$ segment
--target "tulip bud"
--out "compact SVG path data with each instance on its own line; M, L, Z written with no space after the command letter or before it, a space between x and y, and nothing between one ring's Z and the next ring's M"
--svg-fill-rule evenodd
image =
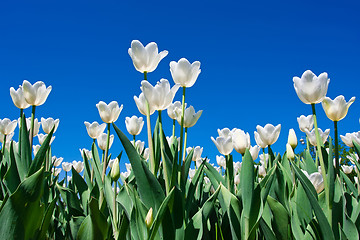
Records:
M294 149L296 148L297 144L298 144L296 135L294 129L291 128L289 131L288 140L288 144L290 144L290 146Z
M112 165L111 171L110 174L111 179L115 182L119 179L120 175L119 160L120 159L116 158Z
M148 229L150 229L151 226L153 222L153 210L154 209L150 208L147 214L145 219L145 223Z
M286 146L286 150L287 158L292 160L296 157L295 156L293 149L289 143L287 143Z

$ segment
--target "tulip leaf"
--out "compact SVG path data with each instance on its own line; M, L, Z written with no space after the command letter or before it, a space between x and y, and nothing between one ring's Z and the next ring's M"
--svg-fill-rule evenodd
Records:
M30 146L29 135L26 124L26 121L25 114L22 114L22 125L20 131L20 143L19 141L20 147L20 158L16 158L17 162L17 165L21 181L23 181L27 175L28 176L29 176L28 172L32 161L32 150Z
M283 205L275 199L270 196L268 196L267 201L273 214L273 220L274 224L273 229L277 237L277 239L288 239L288 235L290 224L289 214Z
M254 167L253 160L250 153L248 149L246 149L246 151L242 161L242 163L240 175L240 187L242 199L243 210L242 214L246 217L244 218L249 219L250 215L252 200L253 200L254 184Z
M90 189L92 188L91 177L91 169L89 164L89 160L86 155L84 150L83 149L82 156L83 154L84 170L84 177L86 181L85 181L88 186L89 190Z
M148 208L153 207L156 213L159 206L160 206L162 201L165 197L161 186L158 181L150 171L143 160L142 160L134 147L124 134L122 132L114 123L113 126L127 154L132 167L132 171L133 171L136 179L136 183L138 187L138 191L141 199Z
M15 192L21 181L18 173L18 169L16 163L13 146L13 141L10 146L10 165L4 177L4 182L7 188L9 189L10 193L11 193Z
M96 147L95 143L93 143L92 148L92 156L91 163L92 169L94 172L94 177L96 182L100 189L101 188L103 187L103 184L101 176L101 171L99 167L100 167L100 161L97 147Z
M328 221L326 217L317 200L317 194L313 186L306 176L304 174L297 166L293 164L292 166L296 175L303 187L309 200L312 207L317 218L322 235L324 239L334 239L334 236L332 230Z
M46 232L47 232L51 222L51 219L53 215L54 210L56 206L56 203L58 199L56 196L49 205L46 210L44 217L43 216L41 227L37 237L35 238L38 239L46 239Z
M59 191L61 196L65 203L68 208L70 214L74 216L84 216L83 211L78 200L77 195L74 191L68 188L63 187L56 183L56 186Z
M266 240L277 240L277 239L274 233L270 227L268 225L263 219L262 217L259 222L260 228L263 233L264 236Z
M192 210L195 206L194 201L195 203L195 196L196 190L199 186L200 185L199 182L200 179L203 175L204 164L201 164L199 168L196 170L195 174L190 183L187 194L186 193L187 198L186 196L185 207L187 215L188 213L187 217L188 219L191 215L190 214Z

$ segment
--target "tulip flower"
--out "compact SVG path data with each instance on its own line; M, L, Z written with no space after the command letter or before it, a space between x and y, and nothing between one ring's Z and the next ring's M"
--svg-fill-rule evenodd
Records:
M288 142L293 149L295 149L297 145L298 144L296 135L294 129L291 128L289 131L288 138Z
M235 174L239 173L242 165L242 162L234 162L233 164L234 174Z
M42 117L41 120L41 122L42 128L45 133L49 134L54 127L54 129L53 133L54 132L57 130L59 123L60 120L58 119L55 120L52 118L51 117L46 119Z
M293 148L288 142L286 145L286 152L287 158L293 160L295 159L295 155L293 149Z
M62 169L60 168L52 168L51 170L53 174L55 177L59 175Z
M322 104L323 108L328 118L333 121L339 121L341 120L347 115L348 109L353 102L355 101L355 97L352 97L347 103L345 100L344 96L340 95L333 100L326 96L322 102Z
M258 157L260 149L261 148L257 145L253 146L250 146L250 149L249 150L253 160L255 161Z
M216 138L216 141L212 136L211 139L213 141L217 148L220 153L224 155L229 155L232 151L234 147L233 146L232 138L230 136L228 137L224 137L220 136Z
M63 160L63 158L62 157L56 158L58 157L54 156L52 158L52 163L54 167L58 167L61 163Z
M37 118L35 118L33 124L34 125L33 132L33 137L37 136L38 133L40 128L41 122L39 122ZM27 130L30 131L31 123L31 117L27 118L26 117L26 122ZM21 118L18 118L18 123L20 129L20 124ZM32 137L30 136L29 136L30 138Z
M97 139L99 148L104 151L107 149L107 135L106 133L102 133L102 135L101 133ZM110 135L109 138L109 146L108 148L110 149L112 145L114 139L114 135Z
M341 140L342 138L343 143L349 147L354 147L353 141L354 137L353 135L356 133L346 133L344 137L344 135L340 135Z
M261 165L267 164L269 159L269 154L265 153L267 154L263 154L259 156Z
M264 166L265 165L257 165L258 167L258 172L259 176L265 177L266 175L266 170Z
M188 172L190 180L194 177L196 171L194 170L196 169L189 169L189 174Z
M39 150L41 146L39 145L34 145L33 148L33 153L35 157L36 155Z
M134 145L134 141L133 143L134 147L136 148L140 155L142 152L143 152L145 144L145 142L140 140L137 140Z
M95 140L96 139L103 133L106 127L106 123L102 123L100 126L96 121L90 124L89 122L85 121L84 123L86 127L88 134L91 138Z
M240 176L238 173L234 178L234 184L238 185L240 182Z
M96 106L98 109L101 119L106 123L111 123L115 122L118 118L123 108L123 106L122 104L119 108L119 104L115 101L113 101L108 104L107 104L101 100Z
M22 89L24 97L27 103L31 105L32 106L39 106L43 104L46 100L48 96L52 89L52 87L50 86L46 88L46 86L43 81L38 81L33 85L29 82L26 80L24 80L22 85Z
M299 129L303 132L305 132L306 128L309 132L310 131L313 129L314 124L313 115L309 115L307 116L301 115L301 116L297 118L298 123L299 125Z
M194 148L192 147L188 147L186 150L187 154L189 154L190 153L193 148L194 150L192 158L192 161L197 161L201 159L201 156L203 151L203 147L197 146Z
M4 135L8 135L14 132L15 129L17 125L17 120L15 120L11 121L10 119L6 118L2 119L0 119L0 132Z
M152 227L153 221L153 208L150 208L146 216L145 221L145 222L147 229L150 229L151 225Z
M206 160L206 162L209 162L211 160L207 158L206 159L202 159L201 157L199 158L195 161L195 164L198 169L202 163Z
M246 149L248 149L251 147L250 142L250 137L249 133L245 133L244 131L239 129L235 129L235 130L232 134L232 139L234 148L238 153L245 154Z
M267 143L266 145L261 139L259 134L257 133L259 132L254 131L254 134L255 140L258 146L264 149L265 148L267 147Z
M77 171L75 172L81 173L83 171L84 167L84 162L82 161L73 161L72 163L72 167Z
M20 109L25 109L29 107L30 105L30 104L26 102L23 92L22 87L21 85L16 91L12 86L10 89L10 94L13 102L16 107Z
M305 132L308 138L311 145L316 146L317 146L316 136L315 134L315 130L314 128L311 132L306 130L306 132ZM319 127L318 129L321 141L321 142L323 145L326 141L329 135L330 131L330 129L327 129L323 132Z
M168 108L167 109L168 116L172 119L175 120L177 119L176 114L176 110L177 108L181 109L182 107L181 102L179 101L175 101L174 103L170 104ZM186 108L186 103L185 106Z
M46 138L47 138L48 134L38 134L37 137L38 135L39 144L42 145ZM52 136L49 144L51 145L55 138L55 136Z
M116 182L120 177L120 173L119 160L120 159L116 158L113 163L111 167L110 176L112 180L112 181Z
M197 79L201 71L200 68L200 62L196 61L191 64L190 64L188 60L184 58L182 58L177 62L174 61L170 62L170 71L175 84L178 84L183 87L189 87L193 86Z
M325 72L321 74L317 77L312 71L308 70L303 73L304 74L300 77L302 78L296 77L293 78L294 86L296 92L301 101L305 103L306 104L314 104L322 102L326 95L330 79L328 78L328 74Z
M226 168L226 160L224 156L218 156L217 154L216 158L217 164L221 167Z
M178 85L174 85L170 90L170 85L167 79L162 79L154 86L152 86L148 81L144 80L141 83L141 90L143 91L144 95L150 106L151 106L156 110L164 110L168 108L172 102L175 95L177 91L180 86Z
M347 174L351 174L354 168L354 166L342 165L341 167L344 173Z
M320 193L324 188L324 183L322 175L318 172L315 172L309 175L306 171L302 170L302 171L310 181L313 185L317 193Z
M129 163L125 163L125 166L128 172L131 172L132 168L132 165Z
M141 42L137 40L133 40L131 43L131 48L128 49L128 53L130 56L133 62L134 66L136 70L142 73L147 72L153 72L157 67L159 63L168 53L168 51L164 50L159 53L157 45L154 41L148 44L144 47L142 43Z
M271 124L267 124L263 127L262 127L258 125L257 126L256 128L260 138L263 143L267 145L271 145L275 143L277 140L279 136L281 128L281 124L279 124L275 127Z
M147 115L147 102L144 93L141 93L139 96L139 97L134 96L134 100L137 106L140 113L144 115ZM152 115L155 111L154 107L153 106L149 106L149 114Z
M87 160L93 159L92 158L92 154L91 150L90 150L83 148L84 149L79 149L80 152L83 159L84 159L84 153L86 156Z
M132 172L127 171L125 172L121 172L120 174L123 179L124 179L128 178L131 173Z
M70 171L72 167L72 163L66 162L62 162L62 167L65 172L69 172Z
M144 123L143 119L142 117L132 116L131 118L127 117L126 116L125 122L127 131L132 135L134 136L139 135L143 127Z
M235 132L236 128L232 130L231 130L228 128L224 128L222 129L217 129L217 131L220 137L221 136L226 138L228 137L232 137L232 134L234 130Z
M183 125L186 129L187 128L194 126L200 117L203 111L201 110L200 110L196 113L195 114L195 110L192 105L191 107L185 109L184 116L184 120ZM177 120L179 124L181 124L182 110L181 108L176 108L175 112L176 116L176 120Z

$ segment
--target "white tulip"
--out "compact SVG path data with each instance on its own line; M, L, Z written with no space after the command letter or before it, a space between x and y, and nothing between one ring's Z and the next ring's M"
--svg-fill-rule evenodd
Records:
M82 161L73 161L72 163L72 167L79 173L81 173L83 171L84 167L84 162Z
M37 136L38 133L40 128L41 122L40 123L36 117L34 120L33 137ZM26 122L27 130L30 131L31 123L31 117L27 117L29 118L26 118ZM20 118L18 118L18 125L20 129Z
M46 100L48 96L52 89L52 87L50 86L46 88L46 86L43 81L38 81L33 85L29 82L26 80L24 80L22 86L23 94L25 99L27 103L33 106L39 106L45 103Z
M323 108L328 118L333 121L339 121L341 120L347 115L348 109L353 102L355 101L355 97L352 97L347 103L345 100L344 96L340 95L341 96L338 96L333 100L326 96L322 102L322 104Z
M203 151L203 147L197 146L194 149L193 155L192 157L192 161L197 161L201 159L201 156ZM193 148L192 147L188 147L186 150L187 154L189 154Z
M152 86L148 81L144 80L141 83L141 89L149 105L156 110L164 110L168 108L172 102L175 95L180 86L181 85L174 85L170 90L170 85L167 79L162 79L154 86Z
M137 140L135 143L134 147L136 148L140 155L142 152L143 152L145 144L145 142L140 140Z
M354 147L353 143L353 139L352 134L354 133L346 133L344 137L344 135L340 135L340 137L344 144L348 146L349 147Z
M353 172L354 166L342 165L341 165L341 167L344 173L347 174L351 174L352 170Z
M260 149L262 149L257 145L253 146L250 146L250 149L249 150L253 160L255 161L258 157Z
M221 167L226 168L226 161L225 157L221 155L222 156L217 155L216 158L217 164Z
M46 119L42 117L41 119L41 123L43 131L48 134L50 133L53 128L54 128L54 133L55 133L58 127L59 123L60 120L58 119L55 120L52 118L51 117Z
M260 154L259 156L261 165L264 165L268 163L269 158L269 154L267 153L265 154Z
M159 63L168 53L169 52L165 50L158 53L158 48L156 43L152 42L148 44L144 47L142 43L141 42L137 40L133 40L131 43L131 48L128 49L128 53L130 56L133 62L134 66L136 70L142 73L147 72L153 72L157 67Z
M233 147L232 138L230 136L225 138L225 137L220 136L216 138L216 141L212 136L211 139L213 141L217 148L220 153L224 155L228 155L233 151Z
M12 86L10 89L10 94L14 104L17 108L21 109L25 109L29 107L31 105L26 102L23 92L21 85L16 91Z
M200 62L196 61L191 64L190 63L187 59L183 58L181 58L178 62L172 61L170 63L170 71L173 79L175 83L180 85L183 87L189 87L193 86L197 79L201 71L200 68Z
M66 162L62 162L62 167L65 172L69 172L70 171L72 167L72 163Z
M106 127L106 123L102 123L100 126L98 122L96 122L96 121L90 124L89 122L85 121L84 123L86 127L88 135L93 139L97 139L104 131Z
M217 131L220 137L226 137L224 138L231 137L232 137L233 130L234 132L236 129L231 130L228 128L224 128L222 129L217 129Z
M266 148L268 145L264 143L261 139L260 134L259 136L258 132L254 131L254 137L257 144L260 148Z
M107 135L106 133L102 133L102 135L101 133L97 139L98 145L100 149L105 151L106 150L107 140ZM113 143L114 137L115 136L111 134L109 138L109 149L110 149Z
M286 152L287 158L292 160L295 159L295 155L292 147L288 142L286 145Z
M316 146L317 146L315 130L314 128L310 133L307 129L306 132L305 132L311 145ZM320 141L321 140L323 144L325 143L329 135L330 131L330 129L327 129L323 132L319 127L318 129L320 137Z
M238 162L233 162L234 175L238 174L240 172L242 164L242 162L236 161Z
M132 168L132 165L129 163L125 163L125 166L128 172L131 172Z
M108 104L107 104L101 100L96 106L98 109L101 119L106 123L111 123L115 122L118 118L123 108L123 106L122 104L119 108L119 104L115 101L113 101Z
M234 180L234 184L238 185L240 182L240 176L238 173L236 176L235 174Z
M259 176L265 177L266 175L266 170L264 166L265 165L257 165L258 169L258 172Z
M304 74L300 77L302 78L296 77L293 78L294 86L296 92L301 101L306 104L314 104L322 102L326 95L328 89L328 85L330 80L327 73L325 72L321 74L317 77L312 71L308 70L303 73Z
M51 170L53 174L55 177L59 175L62 169L60 168L52 168Z
M37 137L38 135L39 144L42 145L46 138L47 138L48 134L38 134ZM50 141L49 145L51 145L55 138L55 136L52 136Z
M33 153L35 157L36 155L39 150L41 146L39 145L34 145L33 148Z
M200 117L202 113L202 110L200 110L196 113L195 114L195 110L192 105L190 107L185 109L184 114L184 120L183 125L186 129L187 128L194 126ZM182 112L182 108L176 108L175 113L177 122L181 125Z
M323 178L320 172L315 172L309 175L306 171L302 170L302 171L310 181L313 185L317 193L319 193L324 189L324 185Z
M6 118L2 119L0 119L0 132L4 135L8 135L14 132L15 129L17 125L17 120L15 120L11 121L10 119Z
M311 131L313 129L314 123L313 119L313 115L309 115L307 116L301 115L301 116L297 118L298 123L299 125L299 129L303 132L305 132L305 130Z
M139 95L139 97L134 96L134 100L138 109L141 114L146 115L147 115L147 108L148 104L143 92ZM149 114L151 115L155 112L155 108L153 106L149 105Z
M52 157L52 162L54 167L58 167L61 163L63 160L63 158L61 157L58 158L55 156Z
M144 123L143 119L142 117L138 117L134 115L134 116L130 117L132 118L126 117L125 121L126 127L126 128L129 133L130 134L134 136L139 135L143 127Z
M84 153L86 156L87 160L93 159L92 158L92 152L90 150L83 148L84 149L79 149L80 152L83 159L84 159Z
M250 137L249 133L245 133L244 131L239 129L235 129L232 134L232 139L234 148L238 153L245 154L246 149L248 149L251 147L250 142Z
M175 101L174 103L170 104L170 105L167 109L168 116L172 119L176 120L176 112L175 112L177 108L182 109L182 105L180 101ZM186 108L186 104L185 102L185 106Z
M262 127L258 125L257 126L256 128L258 133L260 137L262 142L267 145L271 145L275 143L277 140L279 136L281 128L281 124L279 124L275 127L271 124L267 124L263 127Z
M293 149L295 149L298 143L297 138L297 137L293 128L292 127L289 131L288 138L288 142Z

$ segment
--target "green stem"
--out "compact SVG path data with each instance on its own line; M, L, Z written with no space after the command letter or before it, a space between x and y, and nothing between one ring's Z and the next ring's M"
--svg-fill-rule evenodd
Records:
M318 156L320 163L321 168L321 172L323 179L325 192L325 196L328 210L328 218L330 226L332 226L332 210L330 206L333 206L330 202L330 192L328 180L326 174L325 164L323 159L322 150L323 144L320 138L320 134L319 134L317 121L315 108L315 104L311 104L312 108L313 117L314 123L315 132L317 145L316 149L318 154ZM328 166L331 167L331 165ZM328 163L331 164L333 163Z
M182 109L181 122L180 126L181 124L180 139L180 153L179 162L179 166L181 166L182 157L183 145L183 140L184 124L184 120L185 104L185 93L186 87L183 87L182 102Z
M113 209L114 209L113 216L114 230L116 234L118 232L117 221L117 206L116 202L117 192L117 181L114 181L114 194Z
M65 171L65 188L67 185L67 171Z
M233 166L233 162L232 157L229 153L229 155L226 155L226 169L227 185L229 191L234 194L234 179Z
M133 144L135 148L137 146L135 145L136 143L136 137L137 136L133 135Z
M18 148L18 152L20 155L21 157L21 131L23 123L22 122L23 109L20 109L20 119L19 134L19 139L18 137L19 141Z
M91 165L91 183L93 183L94 173L94 167L92 163ZM96 139L93 139L93 145L95 145ZM87 160L90 162L90 159Z
M147 110L146 114L147 122L147 129L148 139L148 143L150 154L150 171L156 176L155 156L154 151L152 135L151 128L150 110L150 107L148 102L146 100Z
M185 174L185 156L186 152L187 138L187 132L188 128L186 126L185 129L185 138L184 143L183 156L181 168L182 172L181 172L183 177L183 181L186 182L187 175L186 177ZM196 168L196 161L195 163L195 170Z
M175 127L176 121L177 120L173 119L173 128L172 132L173 140L175 137Z
M4 135L2 149L2 158L4 158L5 148L6 144L5 146L6 142L6 136L8 135Z
M335 166L335 170L336 174L339 174L340 169L339 162L339 154L338 137L338 132L337 121L334 121L334 126L335 142L335 162L336 160Z
M163 171L165 182L166 194L168 194L170 190L170 180L168 174L168 168L165 157L164 148L164 139L162 123L161 110L158 110L159 119L159 123L160 141L160 148L162 160L163 167Z
M104 156L103 165L102 178L102 182L104 182L104 180L106 172L107 163L108 155L109 146L110 138L110 123L107 123L107 141L106 148Z
M36 106L34 104L32 107L31 121L30 136L30 149L32 149L33 143L33 138L34 126L35 110Z

